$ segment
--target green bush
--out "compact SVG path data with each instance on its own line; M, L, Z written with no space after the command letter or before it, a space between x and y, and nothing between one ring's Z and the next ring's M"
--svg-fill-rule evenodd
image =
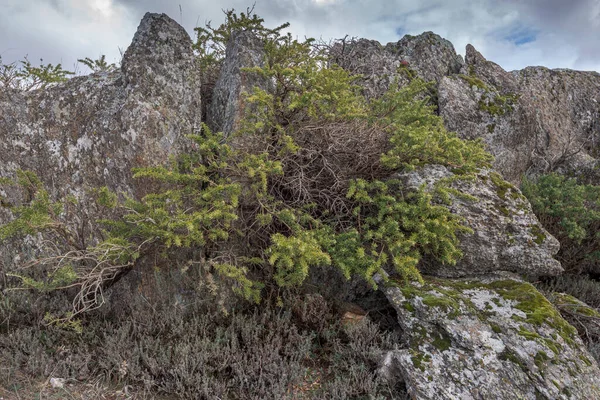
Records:
M579 184L576 179L556 174L540 176L537 180L524 180L522 186L523 193L529 200L537 217L545 228L560 241L561 247L557 257L567 272L600 272L600 186Z
M328 61L327 55L310 40L301 42L279 33L282 28L264 29L259 18L228 13L226 25L198 31L207 43L200 50L200 59L222 57L223 47L232 29L242 26L255 32L265 45L265 67L247 69L275 84L268 90L256 88L245 97L246 113L237 130L227 139L237 144L231 147L220 133L213 133L206 127L191 137L195 149L166 165L135 170L135 177L152 183L143 199L118 200L120 196L104 188L98 189L98 205L116 217L102 221L105 229L101 243L83 248L75 247L74 234L61 219L60 203L53 203L40 185L19 182L31 195L28 203L12 209L17 218L0 229L1 239L43 230L63 237L69 252L38 263L48 274L41 281L25 274L17 275L25 286L45 290L77 287L74 311L63 320L101 305L101 292L133 268L151 260L157 265L172 268L197 268L205 279L255 302L271 292L303 284L311 267L331 265L339 269L347 278L358 276L375 286L373 275L387 271L406 281L421 280L417 265L425 253L444 263L454 264L461 256L457 234L468 230L460 219L440 203L449 200L447 182L441 181L434 192L407 189L390 177L398 171L409 171L427 164L442 164L455 170L457 179L472 179L478 169L489 165L491 158L479 142L464 141L448 131L427 100L427 83L415 78L403 89L394 84L380 99L367 100L355 84L356 77Z

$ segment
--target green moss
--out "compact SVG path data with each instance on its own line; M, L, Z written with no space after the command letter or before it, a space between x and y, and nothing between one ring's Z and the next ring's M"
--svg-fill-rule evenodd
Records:
M515 364L520 367L523 371L527 372L529 370L528 369L525 363L523 363L513 351L509 349L505 349L504 351L499 354L498 358L501 360L505 361L509 361Z
M504 299L516 301L516 308L524 312L527 315L522 320L535 326L546 324L555 329L556 331L567 343L572 344L577 334L576 329L563 319L557 309L538 291L529 283L506 280L507 281L495 281L488 285L501 295ZM527 335L527 330L523 328L519 333L523 335Z
M429 363L431 360L431 356L425 353L418 351L412 350L411 353L412 353L411 360L414 366L419 369L423 372L425 372L426 368L425 363Z
M518 199L525 200L525 196L524 196L516 191L517 190L512 190L510 196L512 199L516 200Z
M516 103L519 97L518 95L510 94L507 95L493 94L489 90L486 94L492 95L490 96L483 96L480 100L478 105L479 109L488 113L495 116L501 116L513 111Z
M406 301L405 303L404 301L403 308L405 309L411 313L413 313L415 312L415 308L414 307L410 302Z
M491 327L493 332L497 334L503 333L501 328L498 324L491 322L490 321L490 325Z
M496 124L492 123L494 124L491 124L487 125L487 129L490 134L494 132L496 125Z
M507 208L503 206L499 206L498 209L501 213L508 217L512 215L511 211Z
M490 177L493 183L496 187L496 191L498 195L501 199L506 199L506 196L509 191L512 193L518 193L516 187L511 184L505 180L501 175L496 172L490 173Z
M527 339L528 340L536 341L543 338L540 335L535 332L530 331L521 326L519 330L519 335Z
M544 343L555 355L559 355L562 349L562 345L556 341L557 339L556 337L552 339L548 338L544 338L542 339Z
M538 225L532 225L530 229L531 234L534 236L534 242L539 245L541 245L545 241L547 237L540 226Z
M468 83L471 87L475 86L480 89L484 90L489 93L490 89L481 79L480 79L473 75L466 75L462 74L458 76Z
M444 297L432 294L425 294L422 298L422 302L429 307L438 307L442 309L447 312L454 311L458 311L459 305L456 300L448 297Z
M420 287L410 284L399 287L406 299L410 300L419 297L424 305L434 308L439 308L449 313L449 317L456 317L460 311L460 304L457 300L458 293L451 293L449 290L427 284Z
M441 351L445 351L449 349L451 346L451 341L450 337L446 334L442 332L440 334L435 337L432 343L432 345Z
M580 355L579 357L588 367L591 366L592 366L592 361L591 363L590 359L583 355Z
M552 380L553 385L559 390L561 390L561 386L559 382L555 380Z
M548 360L550 359L547 354L543 351L539 351L534 357L534 362L536 365L540 370L544 368Z

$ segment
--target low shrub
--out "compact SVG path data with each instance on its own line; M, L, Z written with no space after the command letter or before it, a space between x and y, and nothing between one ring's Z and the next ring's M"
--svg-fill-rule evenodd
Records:
M600 186L585 184L579 184L576 179L567 177L557 174L542 175L535 180L524 179L522 186L523 194L528 198L536 215L544 227L559 240L561 247L557 257L567 272L574 273L600 273Z
M7 387L19 372L32 376L59 377L70 379L87 380L99 375L110 382L131 385L150 394L172 394L180 398L201 399L260 399L264 398L293 399L404 398L405 392L402 387L390 387L375 373L383 351L395 348L399 343L397 335L385 332L366 319L354 325L343 326L337 321L332 306L322 298L309 302L315 309L305 310L312 321L317 309L323 311L323 323L316 329L309 328L291 311L294 303L303 301L303 297L296 295L283 298L280 306L246 306L225 315L207 292L180 293L179 288L159 273L156 278L144 284L144 292L130 290L125 282L116 287L106 307L87 314L82 320L82 333L64 330L57 326L16 326L7 334L0 336L0 359L11 368L0 373L0 385ZM129 293L128 298L123 299L123 293Z

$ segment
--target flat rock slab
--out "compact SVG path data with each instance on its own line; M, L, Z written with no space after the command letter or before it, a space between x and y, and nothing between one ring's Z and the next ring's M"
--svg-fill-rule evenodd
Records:
M383 291L398 313L399 322L404 330L408 348L389 352L385 357L381 372L390 378L395 376L404 380L413 399L457 399L464 400L487 399L600 399L600 370L573 327L566 322L550 302L530 284L503 276L483 280L454 280L427 278L423 285L402 285L388 284Z

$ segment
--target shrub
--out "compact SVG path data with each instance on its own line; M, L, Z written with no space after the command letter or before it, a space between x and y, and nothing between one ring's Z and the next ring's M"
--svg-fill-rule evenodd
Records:
M557 174L542 175L536 180L524 180L522 186L523 193L529 200L537 217L545 228L560 241L561 247L557 257L567 272L600 272L600 186L579 184L576 179L570 178Z
M416 267L425 253L444 263L455 263L460 256L457 233L469 230L440 202L448 200L446 182L440 182L435 192L408 190L390 177L395 173L434 163L454 168L458 179L471 179L479 168L489 165L491 158L479 142L464 141L445 129L442 119L435 115L426 97L427 85L418 78L402 89L395 84L380 99L367 100L354 83L356 77L328 62L327 56L309 40L301 42L280 33L281 27L271 30L262 27L260 18L228 13L225 27L200 31L207 43L200 53L203 60L220 55L232 29L241 25L256 32L265 43L265 67L248 69L275 83L271 91L256 88L245 98L246 113L232 139L251 138L252 146L229 146L220 134L206 128L191 137L195 149L166 165L135 170L135 177L154 183L142 199L121 199L106 188L98 189L98 203L117 218L104 220L104 240L93 246L81 247L61 218L60 203L52 202L39 183L18 182L31 197L23 206L13 208L16 219L0 228L2 238L46 230L63 239L67 252L39 260L36 265L50 272L41 280L25 274L17 275L25 286L43 290L78 288L73 313L62 317L66 319L102 305L102 292L129 270L150 260L158 266L199 269L205 281L213 281L256 303L268 292L303 284L311 267L329 265L337 268L348 278L356 275L375 286L373 276L386 270L405 281L422 279Z
M43 89L53 84L67 81L69 76L75 73L63 69L61 64L54 65L49 63L44 65L41 58L39 66L35 66L25 57L22 61L9 64L3 64L0 56L0 89L5 88L27 91L39 89Z
M243 307L225 316L206 291L194 290L179 298L180 288L171 284L191 281L189 276L174 277L158 271L147 283L144 294L121 287L113 293L107 307L84 315L85 329L81 335L52 326L20 326L12 329L11 334L0 336L0 358L5 366L0 374L0 385L8 387L18 370L33 376L57 376L69 379L88 380L96 375L119 385L132 385L151 394L171 394L190 399L239 398L317 399L322 398L340 399L355 398L399 398L404 392L402 387L390 387L375 373L382 353L397 346L398 336L384 332L368 321L349 327L340 326L330 305L322 300L319 306L324 313L323 329L316 331L302 329L304 322L295 320L288 310L302 298L292 296L284 298L282 307Z

